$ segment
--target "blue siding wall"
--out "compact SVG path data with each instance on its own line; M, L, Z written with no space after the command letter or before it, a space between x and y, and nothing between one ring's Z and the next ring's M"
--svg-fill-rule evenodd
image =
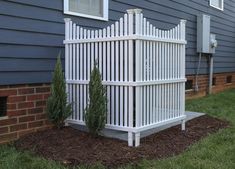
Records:
M186 50L186 70L187 74L195 74L197 65L198 57L196 51L196 19L197 15L203 13L211 15L211 31L217 35L219 46L216 51L214 64L216 73L229 72L235 72L235 0L225 0L224 11L218 10L209 6L209 0L109 0L109 22L100 21L84 18L69 16L63 14L63 0L0 0L0 85L8 84L37 83L50 82L52 73L54 66L56 57L61 50L64 54L63 38L64 40L64 26L63 17L69 17L81 25L88 28L100 28L105 27L121 17L126 10L130 8L142 8L145 16L156 26L163 29L168 29L173 27L178 24L180 19L187 19L187 33L186 37L188 42ZM204 74L208 72L207 58L203 56L200 73Z

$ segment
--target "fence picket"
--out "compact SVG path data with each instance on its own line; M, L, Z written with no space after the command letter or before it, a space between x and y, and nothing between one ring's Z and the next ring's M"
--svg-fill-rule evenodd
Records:
M87 80L87 44L84 44L83 49L83 79L86 80ZM84 122L84 113L85 113L84 111L87 105L87 86L85 85L83 85L83 109L81 113L82 113L82 119ZM83 31L84 39L87 39L87 31L85 28Z
M125 77L124 81L127 82L128 80L128 44L126 39L124 42L124 79ZM128 125L128 103L127 105L128 101L128 88L126 85L124 88L124 126L127 127ZM124 36L128 36L128 26L127 28L128 22L127 14L124 14Z
M72 53L73 55L72 50L73 52L72 46L73 45L69 44L69 50L68 61L69 65L72 65ZM69 96L69 101L72 105L73 102L72 97L72 84L69 84L68 87L69 91L69 95L68 98ZM72 39L73 28L72 25L72 21L70 21L69 24L69 39ZM71 81L72 77L72 66L69 66L69 72L68 77ZM73 119L73 114L72 117Z
M110 96L111 102L111 124L114 125L115 125L115 100L114 101L115 97L115 86L111 86L111 98ZM114 77L115 73L115 54L114 41L112 41L111 44L111 81L115 81ZM111 28L111 37L114 37L114 26L112 23Z
M111 124L111 103L110 105L111 97L111 87L109 86L107 86L107 97L108 101L107 106L108 104L107 111L108 111L107 114L107 124ZM111 64L110 59L110 43L108 40L107 45L107 81L108 81L112 80L110 78L110 62ZM111 37L110 36L110 27L107 27L107 38Z
M123 116L124 112L123 105L124 98L123 91L124 90L122 86L120 86L120 101L119 99L120 105L120 126L124 126L123 120ZM120 66L120 80L118 81L123 82L124 78L123 80L123 71L124 73L123 66L124 62L123 57L123 41L120 41L120 64L119 62ZM120 35L122 38L123 34L123 18L120 18L119 23L120 21Z
M120 72L119 67L120 66L119 59L119 41L116 41L115 44L115 81L120 81L119 76L119 70ZM117 86L115 86L115 113L116 111L115 124L118 125L119 125L119 119L120 113L119 106L120 108L119 100L119 96L120 92L119 91L119 87ZM119 22L115 22L115 36L118 37L119 35Z

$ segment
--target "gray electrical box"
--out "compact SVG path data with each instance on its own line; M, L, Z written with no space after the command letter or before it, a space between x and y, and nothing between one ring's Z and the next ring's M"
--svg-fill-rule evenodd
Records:
M197 16L197 52L200 53L215 53L215 49L217 46L216 36L215 35L210 33L210 16L204 14Z
M210 16L204 14L197 16L197 52L200 53L209 53L210 41Z

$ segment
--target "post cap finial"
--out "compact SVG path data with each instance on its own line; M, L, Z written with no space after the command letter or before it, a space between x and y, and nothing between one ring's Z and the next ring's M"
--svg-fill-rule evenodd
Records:
M181 19L180 22L184 24L186 24L187 20L183 19Z
M71 18L64 18L64 22L68 22L71 21Z
M134 12L134 9L128 9L127 12L129 14L134 14L135 10Z
M142 9L137 8L135 9L134 10L135 14L140 14L142 11Z

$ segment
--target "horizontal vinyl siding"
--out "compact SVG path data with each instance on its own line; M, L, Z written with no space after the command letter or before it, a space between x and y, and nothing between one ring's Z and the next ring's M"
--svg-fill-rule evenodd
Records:
M143 9L144 16L157 27L163 29L169 29L178 24L180 19L187 19L186 37L188 42L186 49L186 74L195 74L198 61L198 57L196 53L196 15L203 13L211 15L211 31L216 34L219 45L216 51L215 58L214 69L216 73L223 72L230 72L235 71L235 0L225 0L225 8L223 12L209 6L209 0L128 0L109 0L109 22L100 21L86 18L81 18L63 14L63 0L48 0L50 1L40 0L35 1L29 0L6 0L0 2L0 75L1 79L0 84L42 83L50 81L57 55L60 51L64 56L64 47L63 43L64 37L64 18L69 17L80 25L87 28L92 29L102 28L107 26L122 17L127 8L139 8ZM208 62L207 57L203 57L201 65L200 73L204 74L208 72Z
M225 72L235 72L235 19L234 21L235 13L235 8L230 7L235 4L235 1L225 0L225 7L224 11L218 10L209 6L209 0L179 0L181 1L175 0L145 0L147 1L135 0L135 7L144 9L144 16L148 18L153 24L160 28L164 29L164 28L168 29L172 27L179 22L179 19L187 19L186 38L188 42L186 49L186 74L195 74L197 68L198 62L198 57L196 51L196 23L197 15L203 13L207 14L211 16L211 32L216 34L219 46L216 50L214 66L214 70L216 73ZM200 73L203 74L208 73L208 62L206 57L203 57L201 65ZM127 5L129 8L133 1L118 0L116 1L122 3L122 6Z

